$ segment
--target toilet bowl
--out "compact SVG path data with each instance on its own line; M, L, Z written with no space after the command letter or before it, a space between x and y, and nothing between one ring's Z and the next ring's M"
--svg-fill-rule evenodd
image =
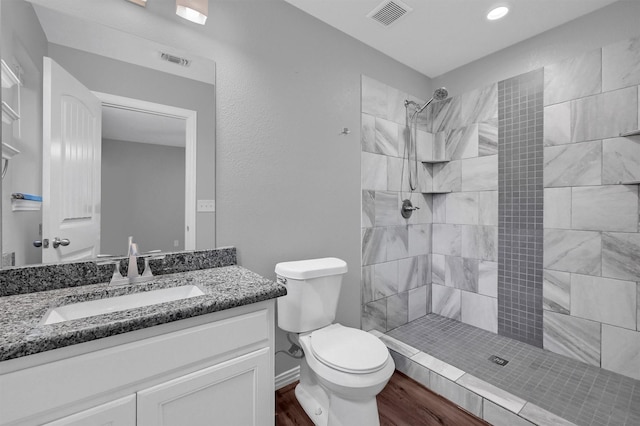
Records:
M395 369L395 365L385 344L375 336L364 331L334 323L342 276L347 270L345 262L335 257L302 261L279 263L276 267L277 280L287 287L287 295L278 299L278 326L282 329L295 334L298 342L304 353L300 367L300 381L295 390L296 397L314 424L325 426L359 425L374 426L379 424L376 396L386 385Z

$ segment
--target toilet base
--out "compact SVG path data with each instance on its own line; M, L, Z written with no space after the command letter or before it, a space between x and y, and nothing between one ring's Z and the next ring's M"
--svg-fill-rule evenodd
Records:
M346 399L335 393L330 393L320 385L318 378L308 365L304 357L301 363L300 383L295 387L295 394L298 401L308 416L316 426L351 426L356 425L379 426L379 417L376 399L375 395L357 399Z
M316 426L347 426L356 425L379 426L379 417L376 399L362 400L358 401L354 400L346 400L335 395L327 398L323 390L317 385L313 386L309 389L302 384L298 384L295 389L295 394L297 399L308 416ZM326 404L319 403L318 399L329 399Z
M295 394L298 401L308 416L316 426L328 426L328 398L324 395L324 391L317 385L312 385L310 390L309 386L305 386L300 382L295 389ZM318 402L322 399L327 399L322 403Z

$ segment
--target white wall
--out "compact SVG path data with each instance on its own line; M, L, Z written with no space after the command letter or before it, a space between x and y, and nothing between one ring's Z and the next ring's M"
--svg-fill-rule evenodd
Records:
M431 88L429 79L283 2L264 2L212 2L208 24L213 28L215 42L211 47L217 66L217 245L236 245L240 264L268 278L275 278L274 267L277 262L335 255L349 264L338 309L338 322L356 327L360 326L360 93L361 73L413 94L430 93ZM281 354L276 357L276 374L294 366L293 360ZM289 349L285 338L278 334L278 349ZM338 135L345 126L352 132L345 136Z
M126 254L128 236L133 236L141 251L159 250L170 252L184 249L184 238L185 156L185 148L179 147L103 139L102 144L101 240L100 251L106 254ZM179 245L174 247L174 240L179 241Z
M640 2L635 0L621 0L611 5L574 20L566 24L519 43L437 77L432 81L435 87L446 86L451 95L458 95L541 67L559 62L564 59L578 55L623 39L631 38L640 34Z

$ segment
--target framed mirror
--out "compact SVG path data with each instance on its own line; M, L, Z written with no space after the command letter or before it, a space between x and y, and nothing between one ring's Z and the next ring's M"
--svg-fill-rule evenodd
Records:
M124 1L100 2L97 8L77 0L4 0L1 4L2 60L20 81L15 87L2 87L2 100L13 106L21 117L11 122L3 120L2 143L14 150L2 182L2 258L4 267L89 259L101 254L121 255L126 253L127 236L132 235L142 251L215 248L215 64L213 60L197 56L180 46L169 46L166 41L149 38L153 33L131 31L130 21L146 22L149 27L175 31L175 35L188 34L189 28L166 22L149 10ZM52 68L75 81L97 100L97 113L84 109L91 101L76 96L49 74ZM86 145L90 133L97 133L97 148Z

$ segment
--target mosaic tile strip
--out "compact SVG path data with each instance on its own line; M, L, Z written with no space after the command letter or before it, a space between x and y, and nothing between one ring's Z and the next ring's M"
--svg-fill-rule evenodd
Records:
M543 310L542 306L543 268L543 107L543 91L544 87L543 70L539 69L498 83L499 115L499 158L498 163L499 181L498 326L498 333L539 347L543 345Z

